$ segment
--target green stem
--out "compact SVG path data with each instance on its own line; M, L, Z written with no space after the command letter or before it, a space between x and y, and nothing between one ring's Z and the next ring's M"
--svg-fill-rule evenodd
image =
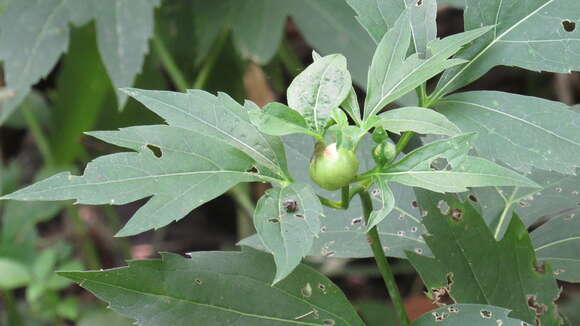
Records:
M54 166L54 159L48 142L48 138L44 134L40 125L36 117L32 111L30 105L26 99L22 104L22 108L21 108L24 118L31 133L45 164L50 167Z
M349 208L349 204L353 197L361 192L366 190L368 183L364 182L351 188L347 187L341 188L341 201L334 201L324 197L320 195L317 196L323 205L329 207L336 209L340 209L345 210Z
M515 197L518 188L516 187L508 200L505 201L505 206L499 218L499 220L494 233L494 236L497 240L499 236L503 225L505 222L507 215Z
M393 273L385 255L376 226L375 225L367 234L368 239L376 262L378 268L383 279L389 295L393 303L393 305L400 321L401 326L405 326L410 324L410 321L405 309L403 301L395 281ZM359 193L363 207L365 221L368 222L372 209L372 200L367 190Z
M405 131L399 140L396 145L396 149L397 155L401 153L405 148L409 142L412 138L414 134L414 133L410 131Z
M165 70L166 71L175 87L181 92L186 92L189 84L171 54L162 40L156 32L152 38L153 49L160 60Z
M24 325L19 311L12 291L8 290L2 291L2 296L4 299L4 307L7 313L7 319L8 325L16 326L20 326Z
M228 37L228 32L226 28L221 34L208 55L204 64L200 72L199 72L193 85L193 89L201 89L204 87L215 64L219 58L219 54L220 54L226 42Z

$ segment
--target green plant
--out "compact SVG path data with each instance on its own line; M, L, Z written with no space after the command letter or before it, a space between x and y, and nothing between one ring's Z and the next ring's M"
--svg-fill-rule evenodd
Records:
M571 0L531 1L522 7L515 1L466 0L465 32L438 39L435 20L437 6L435 0L389 1L348 1L358 13L358 19L378 44L368 74L367 90L362 113L345 57L338 54L323 56L313 52L314 62L298 75L287 90L288 105L273 102L262 109L248 100L242 105L223 93L215 95L199 90L176 92L123 89L124 93L137 100L168 123L88 133L93 137L134 151L103 156L89 163L81 177L64 172L0 198L3 200L73 200L86 204L123 204L151 196L117 235L128 236L164 226L242 182L266 182L273 185L258 202L253 217L257 235L241 241L242 252L197 252L188 259L163 253L161 259L133 261L126 268L89 272L60 272L111 304L112 308L144 325L286 325L364 325L341 291L328 278L300 262L307 255L343 257L374 257L401 324L410 324L386 256L408 259L421 276L433 301L444 306L414 321L411 325L435 325L443 320L446 325L565 325L555 303L559 293L556 280L576 281L580 280L577 217L578 178L575 174L580 157L579 115L563 104L538 98L499 92L482 91L451 93L470 83L496 65L513 65L528 69L564 72L580 69L577 52L572 51L580 32L574 26L580 19L580 4ZM415 90L419 104L381 112L388 105ZM331 154L347 161L337 170L319 151L329 143ZM528 233L528 227L541 217L555 213L548 222ZM415 134L427 135L421 147L409 148ZM389 133L399 136L394 148L387 148ZM379 156L373 148L373 141L381 143ZM540 199L551 191L555 195L546 202ZM441 73L436 85L427 82Z

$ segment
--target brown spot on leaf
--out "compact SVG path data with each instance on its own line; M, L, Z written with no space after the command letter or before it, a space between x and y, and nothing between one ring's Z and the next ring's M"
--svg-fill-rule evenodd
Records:
M576 27L576 23L570 20L566 19L567 20L563 20L562 23L563 27L566 32L572 32L574 31Z

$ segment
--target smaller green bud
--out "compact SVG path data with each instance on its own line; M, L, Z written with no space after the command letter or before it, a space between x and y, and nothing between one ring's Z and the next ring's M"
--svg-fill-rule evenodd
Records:
M358 171L359 166L359 162L354 152L344 147L337 149L337 144L333 143L327 146L321 142L316 143L315 152L310 164L309 170L311 179L324 189L331 190L336 190L348 185L355 177Z
M396 149L396 145L389 139L387 139L373 148L372 154L373 158L377 164L381 167L390 162L394 159L397 153Z

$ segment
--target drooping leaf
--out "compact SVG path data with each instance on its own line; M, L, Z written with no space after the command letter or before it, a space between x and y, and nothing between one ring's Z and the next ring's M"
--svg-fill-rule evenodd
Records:
M542 325L560 325L554 302L559 295L559 290L549 265L542 265L537 262L530 238L525 227L516 215L511 219L508 230L501 241L496 240L479 214L469 203L460 201L454 196L445 196L419 190L418 197L421 208L426 214L423 221L428 231L423 237L431 249L435 258L426 257L409 252L408 258L420 274L430 291L444 295L447 293L456 303L475 303L493 305L513 310L509 315L535 325L537 317Z
M338 54L323 57L315 61L296 77L287 89L288 105L302 114L308 124L313 130L318 131L322 130L330 118L332 109L339 107L349 94L352 86L351 78L347 68L346 58Z
M467 191L467 187L502 186L516 186L537 187L534 182L511 170L481 158L467 155L475 134L466 134L447 139L436 141L412 151L396 163L375 173L376 175L384 177L388 180L398 182L410 186L419 187L437 192L460 192ZM446 160L445 166L437 166L437 159Z
M304 118L301 114L285 105L280 103L275 102L267 105L261 110L255 110L249 112L251 122L263 133L276 136L281 136L295 133L316 134L310 130Z
M367 223L365 232L369 232L370 230L381 222L392 212L395 207L396 200L393 192L385 178L375 177L374 180L376 187L373 194L375 197L380 198L380 203L381 205L378 210L373 210L370 215Z
M483 27L470 31L457 34L441 39L436 39L427 44L427 51L431 56L426 59L421 59L416 53L406 58L406 54L410 44L410 28L408 24L408 15L405 11L401 16L393 28L387 32L377 47L369 72L369 79L367 97L365 101L365 116L370 116L377 113L386 105L404 95L431 78L449 68L467 62L463 59L447 59L458 52L465 45L490 31L491 27Z
M14 91L16 95L3 105L0 112L0 125L14 111L30 90L31 86L49 73L68 46L69 38L69 24L82 25L94 17L97 21L98 43L101 56L115 86L120 87L130 86L136 74L140 71L144 56L147 51L148 39L153 29L153 9L159 5L159 0L140 1L135 3L126 0L84 1L52 0L25 0L12 2L0 19L0 59L4 61L5 77L8 88ZM125 101L125 95L118 94L121 108Z
M580 3L576 1L538 0L527 1L524 7L519 0L494 0L482 2L478 0L466 0L466 9L464 14L465 30L470 30L487 25L494 25L493 31L480 39L460 54L459 58L470 60L467 64L451 69L444 73L438 84L434 97L440 97L465 85L479 78L496 65L515 66L535 71L545 71L565 73L580 69L580 55L578 39L580 35L580 28L567 28L571 23L580 21Z
M339 1L333 0L295 0L291 1L281 0L287 5L293 19L306 41L321 54L326 55L334 53L341 53L347 58L349 69L355 82L361 87L366 87L368 67L372 57L375 44L356 20L354 11L348 6L344 0Z
M431 311L423 315L411 323L411 326L434 326L442 324L446 326L463 326L467 325L474 326L485 326L489 325L506 326L529 326L531 325L520 320L509 317L510 311L496 306L472 304L454 304Z
M366 237L361 201L355 197L347 210L340 210L324 207L324 217L321 217L321 226L318 238L314 238L314 244L309 254L313 256L329 256L341 258L359 258L372 257L372 253ZM412 188L394 183L389 185L395 197L395 206L392 212L378 224L378 231L387 256L405 258L404 250L413 250L420 253L428 254L429 250L421 236L424 230L414 192ZM308 173L308 165L315 141L311 136L297 134L283 137L287 153L289 168L295 181L311 184L317 193L333 200L340 200L339 192L332 192L322 189L311 180ZM372 141L368 138L364 138L359 145L358 157L360 162L360 173L376 166L371 156ZM257 235L243 240L240 244L266 250ZM380 199L374 197L376 207L381 207Z
M247 110L224 93L220 93L216 96L200 90L190 90L187 94L164 91L150 91L134 89L127 89L127 93L164 119L171 125L222 139L241 150L260 164L282 176L286 167L284 150L281 142L278 138L262 134L250 121Z
M70 46L67 54L64 58L57 82L57 99L55 103L53 128L51 130L50 144L56 165L71 164L83 149L80 140L83 131L92 130L97 120L99 112L104 105L107 98L113 93L113 89L97 50L94 26L87 26L80 29L72 31Z
M275 54L282 39L286 18L288 13L283 0L247 0L242 2L233 1L234 6L236 2L239 8L236 12L234 20L233 39L239 52L245 57L251 59L260 64L265 64L269 62Z
M134 235L154 228L159 228L183 217L193 209L223 193L238 183L256 180L256 174L245 172L252 166L252 160L240 151L224 142L202 133L171 126L160 125L127 128L119 131L95 132L89 134L110 143L138 151L114 154L100 157L89 163L82 176L75 176L68 173L62 173L0 198L19 200L61 200L76 199L76 203L91 204L125 204L145 197L154 196L134 214L132 218L118 234L120 236Z
M272 286L272 278L275 268L270 255L246 248L241 252L204 252L192 253L190 259L171 254L162 254L162 259L131 261L127 267L104 271L86 272L61 272L60 274L78 282L101 299L109 303L113 309L121 314L136 320L137 325L143 326L164 325L182 326L196 324L212 326L217 325L263 326L268 325L317 325L360 326L364 325L340 289L324 276L307 266L301 265L286 279Z
M93 4L96 21L98 46L103 61L111 79L116 88L132 86L135 77L141 70L145 55L148 51L148 41L153 32L154 26L153 9L160 5L160 0L133 1L121 0L99 0ZM119 107L123 107L127 98L125 93L118 91Z
M18 106L30 90L32 85L48 74L68 45L70 14L66 0L27 0L25 1L14 1L0 17L0 59L4 64L4 75L6 86L14 92L15 96L4 103L0 109L0 126Z
M580 124L580 114L571 110L564 104L533 97L519 95L500 92L480 91L456 94L446 97L437 105L437 109L465 132L479 132L479 138L473 142L480 155L487 158L504 162L514 169L524 172L530 172L532 167L545 170L552 170L562 173L573 174L576 167L580 166L580 134L577 129Z
M254 213L254 225L263 243L274 256L277 268L274 283L279 282L290 274L299 264L302 258L310 252L314 240L320 232L320 217L323 212L322 206L313 190L309 185L301 183L294 183L285 187L276 187L268 190L259 200Z
M399 134L404 131L411 131L423 134L432 134L454 136L460 134L461 130L456 125L450 121L443 115L433 110L419 107L405 107L400 109L389 110L380 114L381 120L380 124L387 130Z

